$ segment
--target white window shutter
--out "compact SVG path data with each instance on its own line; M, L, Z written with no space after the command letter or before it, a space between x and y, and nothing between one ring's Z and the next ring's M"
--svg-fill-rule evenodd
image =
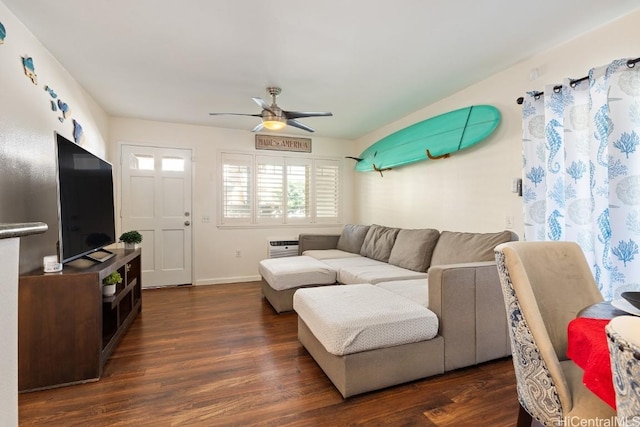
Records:
M256 218L258 223L273 222L281 223L284 222L284 184L285 180L284 171L284 158L265 156L257 156L256 161L257 166L256 177Z
M312 212L311 205L313 194L311 187L311 177L312 163L311 159L299 158L286 158L286 176L287 190L286 194L287 206L287 223L307 223L311 222Z
M221 157L220 225L274 225L322 223L338 223L341 219L341 161L337 159L316 159L305 157L300 157L227 152L221 152Z
M335 160L317 160L314 162L315 168L315 211L316 222L338 222L340 219L340 162Z
M248 155L223 153L221 161L222 165L222 204L221 223L244 223L248 224L252 222L252 156Z

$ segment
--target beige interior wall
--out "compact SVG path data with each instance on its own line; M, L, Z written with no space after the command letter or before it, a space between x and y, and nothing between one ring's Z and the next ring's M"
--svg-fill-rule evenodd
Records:
M255 152L255 133L246 131L118 118L113 118L110 125L111 156L116 159L122 144L185 148L191 149L194 157L193 168L193 238L194 284L226 283L259 279L258 262L267 256L267 239L272 238L292 239L302 232L321 233L328 232L339 233L342 228L342 224L326 227L296 227L280 226L245 228L218 228L218 193L219 177L218 158L220 150L238 150L246 152ZM352 184L353 174L352 165L343 158L351 152L351 141L305 135L312 139L312 155L342 158L345 184L342 189L343 222L352 222L354 209ZM116 165L115 177L119 192L120 174L119 165ZM119 213L121 198L117 193L116 209ZM211 221L207 223L202 220L202 216L209 216ZM236 257L236 250L241 250L242 257ZM118 236L120 231L119 223L117 229ZM260 151L264 154L275 153Z
M73 141L73 124L71 119L75 119L83 126L86 137L83 147L102 157L106 155L108 118L105 113L19 20L0 2L0 20L8 33L0 49L0 222L45 222L49 227L47 233L23 238L20 247L20 272L42 267L42 256L56 254L58 237L58 223L56 185L56 169L54 131ZM53 98L43 89L47 85L54 89L58 96L71 107L71 116L63 122L58 121L59 114L52 111L50 102ZM34 85L25 75L21 58L25 55L32 56L38 84Z
M41 256L54 252L57 238L53 130L71 139L73 127L70 120L60 123L50 108L49 97L42 87L49 85L72 107L73 115L85 128L86 148L114 163L122 143L143 144L192 148L195 156L194 189L194 277L196 284L256 278L256 262L265 256L267 238L296 236L299 232L337 231L341 227L305 228L220 229L216 225L216 163L218 150L222 148L254 150L254 136L251 132L113 118L107 115L0 1L0 16L8 34L4 45L0 46L0 90L4 102L0 103L0 156L3 166L0 172L0 222L43 221L49 224L49 232L23 240L21 271L40 266ZM640 55L636 40L640 12L636 12L551 50L544 52L353 142L313 136L314 153L339 157L358 154L375 141L390 133L429 117L472 104L493 104L502 111L502 122L495 133L475 147L443 160L422 162L386 173L383 179L376 173L354 173L352 160L344 160L345 184L343 190L344 222L375 223L406 227L432 227L444 230L492 231L505 228L506 217L514 217L514 231L522 235L522 199L510 192L512 179L521 175L520 108L514 100L528 90L542 90L545 84L558 82L564 77L583 77L590 67L602 65L620 57L636 57ZM26 53L34 58L40 85L35 86L24 76L20 59ZM531 82L529 75L533 67L538 69L539 78ZM202 223L201 216L211 215L212 223ZM244 254L241 259L234 256L238 248ZM425 84L438 84L425 78ZM119 171L116 164L116 184Z
M23 222L45 222L49 226L47 233L0 241L0 271L2 275L0 282L0 321L3 325L0 337L0 426L13 426L18 424L17 324L18 274L42 267L42 256L56 254L56 243L58 239L56 181L56 167L54 143L54 131L73 140L73 125L70 119L62 123L51 109L49 94L43 90L45 85L51 86L72 109L72 117L81 123L87 135L85 148L103 157L106 151L107 116L20 21L0 2L0 19L7 32L4 44L0 44L0 223ZM38 81L36 86L24 74L21 58L24 54L33 57Z
M386 135L427 118L470 105L489 104L498 108L502 115L501 123L494 134L470 149L454 154L448 159L433 161L429 160L387 172L382 179L377 173L356 173L356 217L358 222L407 227L431 227L443 230L477 231L484 232L505 229L507 216L514 217L514 230L518 235L523 236L522 198L510 192L512 178L521 176L521 106L515 100L529 90L543 90L545 85L559 83L566 77L577 78L585 76L590 68L606 64L615 59L639 57L638 33L639 11L550 50L541 53L506 70L357 140L357 154ZM530 80L531 69L538 69L538 80ZM439 84L428 80L426 75L425 85ZM545 30L542 22L540 32Z
M19 238L10 238L8 239L0 239L0 270L2 274L0 281L0 321L2 325L0 332L0 341L2 345L0 349L0 379L0 415L0 426L18 426L18 375L17 370L18 362L18 268Z

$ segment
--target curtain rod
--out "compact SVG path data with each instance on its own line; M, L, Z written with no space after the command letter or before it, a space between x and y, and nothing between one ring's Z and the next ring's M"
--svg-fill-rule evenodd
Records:
M588 80L589 76L586 76L581 78L573 80L570 80L570 86L573 88L579 83L583 81ZM626 64L630 68L634 68L636 63L640 62L640 58L635 58L637 59L628 60ZM519 97L516 101L520 106L524 101L524 97ZM552 89L556 92L562 88L562 85L557 85ZM544 95L544 92L536 92L536 96Z

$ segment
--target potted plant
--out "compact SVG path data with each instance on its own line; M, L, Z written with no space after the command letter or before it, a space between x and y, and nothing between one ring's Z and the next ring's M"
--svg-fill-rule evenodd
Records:
M137 244L142 243L142 235L137 231L133 230L122 233L120 237L119 236L119 241L125 243L125 249L135 249Z
M114 271L102 280L103 286L103 296L112 296L116 293L116 285L122 282L122 277L118 271Z

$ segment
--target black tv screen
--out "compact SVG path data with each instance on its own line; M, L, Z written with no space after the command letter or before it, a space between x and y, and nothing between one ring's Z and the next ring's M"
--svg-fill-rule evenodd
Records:
M65 263L99 250L104 247L115 242L115 226L112 165L60 135L56 133L60 230L60 262Z

